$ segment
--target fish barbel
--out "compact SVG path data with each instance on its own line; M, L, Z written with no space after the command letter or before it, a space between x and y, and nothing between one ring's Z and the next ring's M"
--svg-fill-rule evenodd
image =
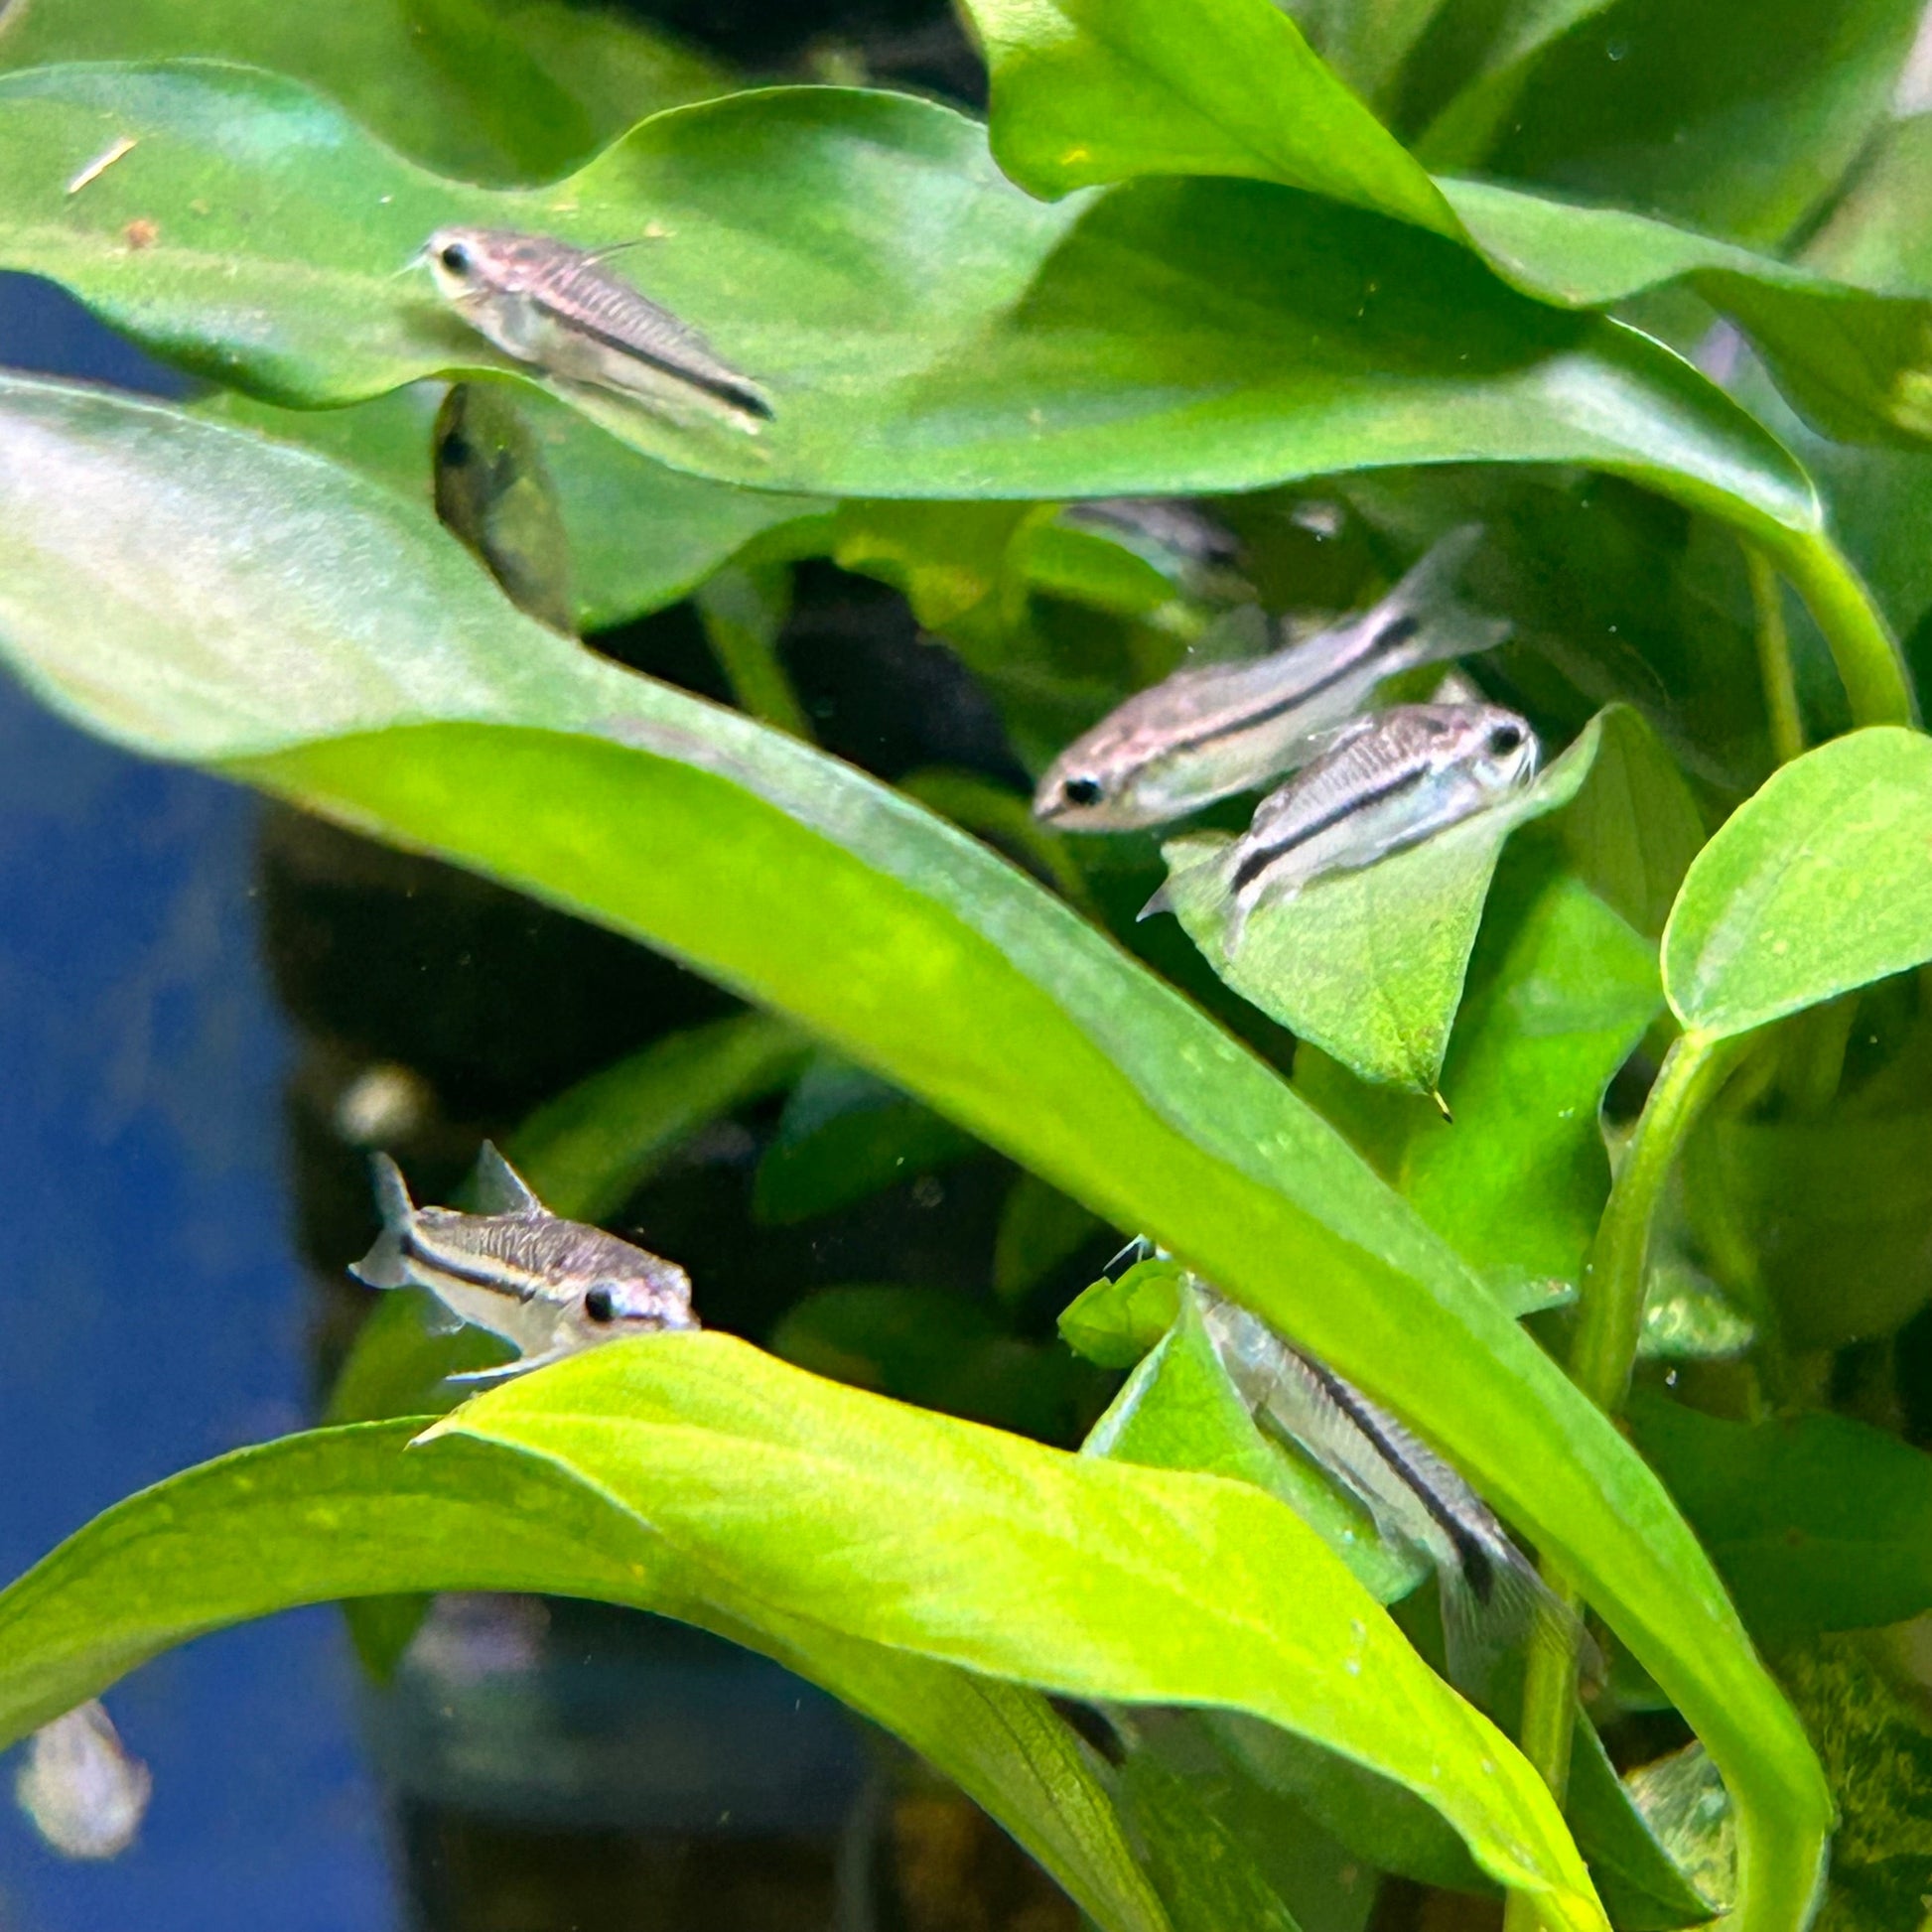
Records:
M1522 717L1495 705L1428 705L1398 706L1359 721L1334 739L1324 753L1260 804L1246 833L1212 858L1231 908L1223 948L1230 959L1238 948L1248 920L1262 905L1287 899L1327 874L1363 869L1500 801L1534 777L1540 753L1535 735ZM1173 906L1173 879L1149 900L1142 917Z
M486 1212L476 1214L413 1203L396 1163L382 1153L372 1157L374 1180L384 1226L372 1248L349 1272L375 1288L426 1288L448 1311L441 1332L470 1322L495 1333L519 1349L516 1361L449 1379L481 1380L523 1371L621 1336L700 1326L691 1309L691 1285L683 1269L602 1230L552 1215L491 1145L485 1142L479 1162L478 1190Z
M432 233L422 252L440 294L467 322L506 353L557 378L623 394L674 416L693 403L752 434L774 413L769 399L759 385L725 361L697 332L608 269L603 256L548 237L505 230L452 225Z
M1185 667L1127 701L1058 756L1038 782L1034 807L1036 817L1068 831L1124 831L1167 823L1224 796L1259 787L1316 755L1326 735L1352 719L1384 679L1418 665L1486 651L1510 634L1508 621L1483 616L1452 600L1451 586L1482 534L1471 524L1443 538L1374 608L1269 655L1240 662Z

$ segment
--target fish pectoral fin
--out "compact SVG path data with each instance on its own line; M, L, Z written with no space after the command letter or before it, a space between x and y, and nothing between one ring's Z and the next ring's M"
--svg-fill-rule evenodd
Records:
M482 1369L449 1375L443 1379L450 1382L478 1382L518 1375L553 1364L582 1351L579 1345L573 1341L563 1343L537 1353Z
M349 1272L368 1286L390 1291L410 1285L399 1231L386 1227L364 1256L349 1265Z
M479 1155L475 1176L478 1200L483 1213L490 1215L541 1215L547 1212L539 1198L490 1142L484 1141Z
M431 1292L425 1292L422 1318L426 1332L434 1336L447 1336L457 1332L466 1325L464 1317Z

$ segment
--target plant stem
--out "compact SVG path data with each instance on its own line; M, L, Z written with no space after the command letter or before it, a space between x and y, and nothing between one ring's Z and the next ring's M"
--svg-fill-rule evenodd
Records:
M777 655L776 641L790 602L790 574L727 566L701 587L694 600L709 643L742 710L760 721L811 743L812 729Z
M1773 757L1780 765L1800 756L1806 748L1804 728L1791 661L1783 608L1783 590L1774 565L1757 547L1747 542L1743 545L1756 619L1756 641Z
M1585 1273L1581 1311L1569 1365L1572 1378L1596 1407L1614 1415L1624 1400L1641 1328L1648 1245L1655 1212L1678 1152L1708 1100L1748 1050L1750 1035L1717 1036L1695 1031L1674 1040L1622 1157ZM1574 1720L1577 1655L1575 1635L1567 1633L1532 1652L1526 1676L1520 1736L1523 1750L1562 1804L1567 1789ZM1527 1932L1536 1923L1533 1901L1512 1895L1505 1913L1505 1932ZM1542 1573L1558 1599L1574 1610L1580 1600L1566 1573L1546 1558Z
M1895 639L1850 563L1823 532L1807 532L1767 523L1754 534L1800 594L1825 637L1846 690L1856 725L1918 723L1914 696Z

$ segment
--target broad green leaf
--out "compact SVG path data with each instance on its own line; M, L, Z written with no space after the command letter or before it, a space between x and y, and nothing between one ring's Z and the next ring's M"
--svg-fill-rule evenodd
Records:
M1802 406L1839 432L1886 438L1932 432L1910 378L1925 360L1926 303L1844 284L1624 208L1579 207L1492 183L1433 179L1306 45L1292 19L1265 0L969 0L994 70L993 152L1015 180L1042 195L1152 175L1219 175L1275 181L1413 223L1476 249L1501 276L1529 294L1563 306L1603 307L1681 280L1752 334ZM1912 11L1898 0L1840 0L1902 22ZM1655 144L1676 161L1668 138Z
M1311 1528L1249 1484L1065 1454L812 1378L720 1335L654 1338L665 1345L611 1345L475 1400L439 1427L551 1460L661 1534L724 1604L774 1602L843 1633L1077 1698L1234 1705L1317 1739L1409 1787L1448 1817L1491 1875L1540 1893L1553 1919L1581 1927L1604 1923L1546 1790L1498 1732L1436 1677Z
M811 728L778 655L778 637L791 609L792 575L783 564L754 568L736 565L723 568L699 588L694 600L709 643L739 707L755 718L804 739L811 739Z
M734 82L718 66L626 16L548 0L344 0L327 8L263 5L260 0L22 0L0 18L0 69L72 62L202 57L274 69L331 96L401 150L431 165L487 179L543 179L563 171L637 120L665 108L728 92Z
M1782 767L1726 823L1691 866L1663 938L1663 975L1670 1004L1683 1026L1722 1036L1742 1033L1932 958L1932 870L1925 861L1932 838L1932 739L1904 730L1880 726L1841 737Z
M1083 1206L1030 1173L1017 1175L1004 1203L995 1242L993 1281L995 1294L1004 1301L1019 1301L1060 1266L1074 1257L1101 1229L1102 1224Z
M1664 1477L1729 1583L1741 1610L1761 1642L1778 1643L1799 1636L1902 1622L1932 1608L1932 1457L1892 1436L1843 1417L1821 1413L1748 1425L1720 1420L1646 1393L1631 1403L1630 1424L1639 1448Z
M1016 1431L1039 1441L1070 1447L1080 1439L1105 1400L1111 1380L1058 1344L1029 1341L1007 1332L988 1306L949 1290L887 1285L834 1288L813 1292L787 1311L770 1337L772 1352L813 1372L943 1413Z
M1132 1368L1144 1358L1178 1321L1190 1272L1181 1263L1166 1258L1151 1257L1135 1263L1117 1278L1104 1278L1090 1285L1058 1316L1058 1329L1067 1344L1092 1361L1110 1368Z
M1614 1925L1622 1932L1662 1932L1702 1924L1718 1915L1715 1906L1703 1895L1623 1788L1600 1737L1586 1713L1579 1711L1565 1811Z
M1304 1459L1264 1436L1220 1361L1202 1321L1195 1293L1184 1287L1176 1299L1176 1320L1135 1370L1090 1434L1081 1452L1153 1467L1194 1470L1250 1483L1285 1503L1315 1531L1369 1593L1383 1603L1405 1595L1427 1574L1427 1560L1384 1543L1367 1516Z
M549 397L522 384L516 392L555 483L570 549L580 631L617 625L675 602L748 545L767 536L799 539L829 515L831 505L819 499L747 489L682 474L643 456ZM430 499L432 431L441 389L425 382L344 410L288 410L232 392L219 392L192 405L195 413L314 448L376 479L414 501Z
M526 1118L504 1145L509 1158L553 1211L569 1218L595 1222L616 1211L675 1146L704 1124L784 1087L802 1070L809 1049L793 1026L772 1017L751 1012L667 1035L567 1090Z
M1232 840L1225 834L1194 834L1162 847L1176 916L1222 979L1263 1011L1363 1076L1428 1093L1437 1088L1492 875L1507 839L1519 826L1569 805L1588 775L1601 735L1600 722L1593 725L1527 789L1374 866L1321 878L1292 898L1261 906L1249 917L1238 952L1226 952L1229 905L1218 861Z
M1121 1824L1073 1734L1036 1693L821 1627L767 1603L743 1618L705 1594L712 1581L596 1485L572 1480L551 1461L460 1438L418 1445L420 1421L320 1431L228 1455L133 1496L82 1530L0 1597L0 1736L17 1736L159 1653L205 1632L302 1603L446 1589L531 1591L593 1597L658 1611L753 1647L810 1678L904 1739L1000 1820L1108 1932L1168 1932L1170 1923L1127 1847Z
M930 766L908 774L899 783L904 792L1005 853L1053 888L1075 907L1097 917L1084 875L1063 837L1034 818L1030 799L1003 785L969 772Z
M1921 11L1914 0L1707 0L1690 8L1665 0L1619 0L1571 32L1539 62L1533 84L1518 95L1501 136L1480 159L1484 173L1623 203L1762 246L1774 247L1828 199L1883 119Z
M1458 1016L1442 1086L1455 1125L1420 1108L1397 1176L1398 1187L1464 1258L1524 1298L1540 1283L1578 1284L1609 1188L1610 1173L1599 1126L1599 1106L1611 1078L1641 1039L1663 1006L1654 951L1574 877L1549 878L1508 933L1507 949L1491 971L1478 970L1476 988Z
M974 124L910 97L803 88L738 96L656 118L556 188L513 194L473 189L413 170L301 87L234 69L47 69L0 79L0 170L15 188L0 218L0 263L50 274L146 346L231 384L289 403L347 403L432 374L502 370L505 364L401 267L435 225L464 220L544 230L593 245L664 230L636 263L637 281L772 389L778 415L763 436L670 424L605 396L568 398L637 447L687 470L763 488L849 495L1059 496L1239 489L1340 468L1470 459L1587 464L1627 474L1758 531L1795 568L1822 543L1811 485L1773 441L1686 365L1629 330L1513 295L1454 243L1326 202L1237 181L1159 181L1046 208L999 179ZM107 128L141 144L85 194L67 196L70 157L85 158ZM153 223L149 245L130 246L129 222Z
M811 1063L791 1091L774 1136L761 1159L755 1184L754 1209L759 1219L777 1226L799 1222L846 1206L972 1154L975 1139L891 1084L835 1056L822 1055Z
M1755 1932L1810 1891L1827 1816L1808 1749L1662 1486L1438 1237L1263 1063L1030 879L912 803L785 736L619 669L515 614L443 530L390 494L317 459L126 400L13 378L0 384L0 644L28 682L69 715L136 750L202 761L370 831L511 882L656 945L804 1026L1115 1223L1146 1231L1425 1431L1539 1547L1560 1552L1596 1607L1711 1745L1737 1794L1751 1881L1768 1904L1745 1922Z

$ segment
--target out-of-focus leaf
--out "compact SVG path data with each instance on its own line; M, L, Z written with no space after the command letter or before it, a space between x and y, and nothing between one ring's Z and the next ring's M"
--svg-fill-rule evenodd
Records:
M307 405L354 401L438 372L505 371L506 363L401 267L436 226L457 221L541 229L589 246L633 238L652 220L665 231L627 273L770 389L777 415L761 436L668 420L595 392L565 398L642 450L706 475L777 491L1023 498L1234 490L1344 468L1456 459L1583 463L1628 474L1755 529L1797 565L1826 555L1810 485L1774 442L1693 370L1632 331L1514 295L1455 243L1339 205L1235 180L1146 181L1127 192L1044 207L998 178L978 127L932 104L895 95L798 88L733 96L649 121L564 184L514 195L475 189L415 172L312 94L286 81L229 69L73 67L0 78L0 167L13 189L0 215L0 263L52 275L148 347L252 392ZM84 194L65 190L106 129L139 145Z
M1492 1281L1525 1300L1550 1282L1577 1286L1608 1191L1610 1174L1598 1121L1602 1094L1663 1007L1654 950L1573 876L1547 878L1517 920L1506 923L1507 949L1488 971L1478 951L1475 988L1458 1015L1442 1085L1455 1124L1419 1107L1396 1182L1430 1222Z
M1602 732L1595 723L1530 787L1439 834L1366 868L1320 878L1293 898L1262 906L1249 917L1239 951L1230 960L1224 950L1229 908L1215 860L1231 841L1228 835L1194 835L1165 844L1170 896L1182 925L1223 980L1265 1012L1365 1077L1428 1092L1437 1087L1489 885L1506 839L1520 826L1570 804L1588 775Z
M1491 182L1434 181L1308 47L1291 19L1267 0L970 0L993 66L993 150L1014 177L1042 195L1148 175L1223 175L1276 181L1386 214L1477 248L1502 276L1534 296L1566 306L1604 307L1681 280L1748 330L1804 406L1843 434L1924 437L1932 421L1908 391L1925 359L1926 304L1846 285L1623 208L1575 207ZM1829 181L1800 188L1797 208L1751 220L1724 186L1762 196L1767 185L1744 170L1725 176L1704 153L1699 171L1669 176L1733 219L1713 222L1776 241ZM1880 16L1893 41L1914 13L1907 0L1837 0L1836 10ZM1870 84L1880 69L1866 62L1852 84L1855 147L1871 119ZM1657 202L1661 211L1688 216L1659 182L1619 199ZM1677 151L1666 137L1637 152L1663 152L1665 171L1675 171ZM1735 3L1720 31L1754 32ZM1824 142L1834 182L1851 152ZM1805 128L1798 142L1801 166L1816 159ZM1612 143L1629 123L1598 120ZM1543 178L1589 186L1561 167ZM1535 165L1489 171L1536 178ZM1723 126L1691 131L1724 139ZM1833 72L1835 100L1848 76Z
M778 638L791 605L791 572L780 564L755 568L728 566L699 587L695 600L706 634L739 707L755 718L808 741L813 734L777 654Z
M1687 870L1705 841L1703 817L1681 772L1637 712L1620 706L1606 715L1589 780L1557 823L1565 848L1577 876L1638 932L1654 940L1661 934Z
M425 163L478 179L543 179L562 172L636 121L663 109L729 92L735 83L717 65L627 15L551 0L352 0L325 8L264 6L256 0L21 0L0 17L0 69L69 62L203 57L261 67L304 80L337 100L395 146Z
M1709 1898L1703 1894L1620 1783L1600 1737L1587 1716L1579 1712L1565 1811L1614 1925L1622 1932L1675 1932L1675 1928L1700 1925L1718 1915Z
M993 1281L995 1293L1004 1301L1019 1301L1061 1264L1071 1259L1104 1225L1088 1209L1030 1173L1017 1176L1004 1203L995 1242Z
M786 548L819 549L808 533L829 524L830 504L817 499L747 489L674 472L619 441L555 400L525 386L516 392L556 486L572 559L578 630L613 626L676 602L733 555L770 533ZM195 413L312 447L378 480L412 500L430 500L431 441L441 386L425 382L343 410L287 410L226 390L193 404Z
M1224 1368L1205 1329L1194 1294L1185 1288L1177 1297L1175 1322L1142 1361L1088 1437L1083 1452L1150 1466L1197 1470L1255 1484L1285 1503L1314 1529L1376 1599L1388 1603L1409 1592L1428 1571L1427 1560L1384 1543L1367 1517L1305 1460L1264 1436Z
M828 1054L815 1058L793 1088L773 1137L760 1162L754 1190L754 1211L761 1221L782 1225L809 1219L866 1198L897 1182L909 1180L972 1153L979 1143L942 1117L865 1070Z
M1727 1252L1726 1235L1748 1238L1752 1279L1734 1280L1721 1267L1727 1286L1742 1296L1768 1292L1791 1344L1823 1348L1895 1331L1932 1298L1932 1257L1924 1235L1932 1209L1932 1111L1864 1120L1836 1110L1817 1121L1758 1121L1713 1116L1695 1133L1686 1156L1686 1198L1692 1226L1719 1257Z
M1697 1890L1723 1910L1729 1909L1735 1890L1735 1854L1734 1829L1728 1799L1715 1766L1701 1745L1693 1745L1631 1771L1623 1781L1635 1806L1657 1842Z
M1092 1361L1110 1368L1133 1368L1176 1323L1189 1273L1178 1261L1151 1257L1136 1263L1117 1278L1094 1282L1058 1317L1059 1332L1069 1345Z
M453 383L442 402L433 431L435 504L440 520L482 561L511 601L527 614L565 634L575 634L575 611L569 543L557 497L539 443L504 384Z
M1767 1644L1816 1633L1895 1624L1932 1608L1932 1456L1866 1425L1824 1413L1747 1425L1721 1421L1649 1393L1639 1393L1629 1413L1637 1445L1666 1480L1718 1563L1754 1633Z
M1747 1352L1756 1337L1756 1323L1706 1274L1681 1253L1664 1246L1654 1231L1652 1253L1647 1264L1645 1301L1637 1353L1639 1360L1730 1360Z
M589 1596L660 1611L772 1656L896 1732L999 1819L1108 1932L1170 1932L1171 1924L1134 1860L1113 1807L1073 1734L1036 1693L897 1649L855 1639L766 1603L741 1618L715 1599L714 1586L626 1509L549 1460L463 1440L421 1445L415 1421L311 1432L202 1465L124 1502L65 1545L0 1598L0 1736L14 1737L176 1643L295 1604L340 1599L393 1603L397 1591L489 1589Z
M1709 0L1690 8L1665 0L1620 0L1578 24L1538 65L1533 85L1517 95L1499 139L1480 157L1484 173L1621 203L1762 246L1774 247L1829 197L1885 113L1921 10L1914 0Z
M508 1157L554 1213L593 1223L616 1211L673 1148L705 1124L784 1087L804 1068L810 1049L792 1025L764 1014L747 1013L667 1035L567 1090L526 1118L505 1144Z
M1826 1637L1780 1658L1780 1671L1819 1745L1839 1808L1828 1900L1820 1922L1838 1932L1886 1932L1922 1924L1926 1897L1932 1894L1932 1730L1919 1686L1904 1672L1886 1669L1880 1653L1857 1638Z
M200 760L364 828L512 883L678 955L910 1090L1120 1226L1143 1228L1428 1434L1539 1548L1560 1552L1596 1608L1712 1746L1736 1794L1750 1874L1767 1901L1808 1897L1827 1816L1809 1750L1747 1644L1709 1565L1648 1468L1445 1245L1270 1069L1029 879L914 804L795 740L613 666L516 614L428 515L321 460L120 398L0 378L0 638L36 690L95 730L148 753Z
M1849 734L1785 765L1727 821L1691 866L1664 935L1663 972L1667 995L1682 1025L1721 1036L1742 1033L1932 957L1932 738L1881 726Z

